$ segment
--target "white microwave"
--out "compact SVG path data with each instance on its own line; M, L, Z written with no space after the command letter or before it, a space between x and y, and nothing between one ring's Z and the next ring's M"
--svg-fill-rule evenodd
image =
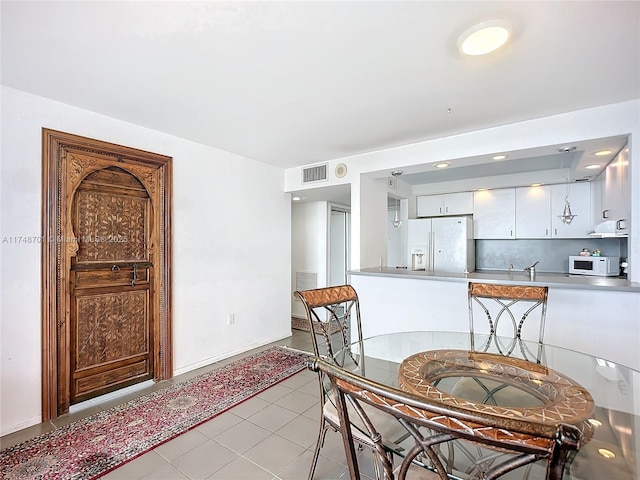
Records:
M590 275L597 276L619 276L620 267L619 262L619 257L589 256L569 256L569 273L572 274Z

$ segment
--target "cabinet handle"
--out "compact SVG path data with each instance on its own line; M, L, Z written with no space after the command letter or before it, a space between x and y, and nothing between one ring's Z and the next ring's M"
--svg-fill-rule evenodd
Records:
M549 230L547 229L545 229L545 236L548 236L549 234Z
M616 229L619 230L626 228L626 225L622 223L627 221L625 220L627 219L619 219L621 220L617 220L616 225Z
M442 213L444 213L442 211L442 207L439 207L439 212Z
M602 211L602 218L604 219L609 218L609 211L610 210L606 209Z
M557 235L558 235L558 231L556 227L554 230L554 234Z
M446 207L445 208L446 213L450 212L449 211L448 206Z

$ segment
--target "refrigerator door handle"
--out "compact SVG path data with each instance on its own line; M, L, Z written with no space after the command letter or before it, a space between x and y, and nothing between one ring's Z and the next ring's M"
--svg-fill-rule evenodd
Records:
M432 231L430 234L431 235L430 248L430 271L434 271L435 257L435 232Z
M431 232L429 231L427 235L427 246L425 258L425 271L430 271L431 267Z

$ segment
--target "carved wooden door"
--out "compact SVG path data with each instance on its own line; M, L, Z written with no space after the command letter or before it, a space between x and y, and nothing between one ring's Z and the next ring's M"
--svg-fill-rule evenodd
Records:
M70 286L70 404L76 403L128 385L150 379L154 377L153 300L153 256L148 242L153 220L152 204L146 188L134 175L120 168L113 166L95 171L87 176L76 189L71 206L71 220L78 247L76 255L71 259Z
M47 239L42 244L42 420L47 421L68 412L71 404L147 379L164 380L172 377L172 234L171 221L172 159L168 156L43 128L43 235Z

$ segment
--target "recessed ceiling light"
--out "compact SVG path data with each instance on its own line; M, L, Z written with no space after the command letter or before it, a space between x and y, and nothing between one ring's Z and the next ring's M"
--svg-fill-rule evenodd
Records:
M503 160L507 158L507 155L501 154L500 155L496 155L491 158L494 160Z
M506 43L510 36L510 26L505 20L492 20L480 23L466 30L459 38L457 43L459 51L467 55L475 56L487 54L498 49Z
M596 164L591 164L584 167L587 169L596 169L600 168L600 165Z
M530 187L539 187L543 185L540 183L534 183L530 185L532 186Z
M607 449L603 448L599 448L601 449L598 449L598 453L604 457L608 459L610 459L615 458L615 454L611 451Z
M452 164L446 162L436 163L435 166L437 168L446 168Z
M292 201L300 201L301 199L301 197L295 196L293 198L292 196Z
M594 153L595 156L604 156L609 155L613 152L610 150L602 150Z

